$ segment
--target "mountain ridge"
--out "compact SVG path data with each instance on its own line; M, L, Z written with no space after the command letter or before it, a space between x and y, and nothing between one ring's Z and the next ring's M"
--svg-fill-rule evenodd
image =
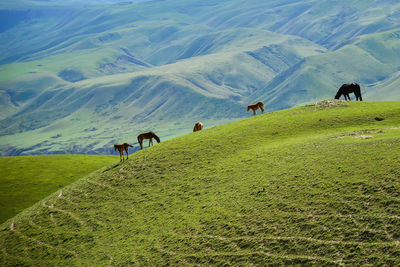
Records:
M168 138L186 133L197 120L205 120L206 125L213 125L248 116L245 107L255 101L265 101L268 112L331 98L342 83L359 82L367 100L395 100L400 98L396 81L400 58L399 36L400 22L396 15L400 9L400 5L394 1L363 1L333 4L328 1L278 1L263 3L256 1L190 1L186 3L171 0L120 4L108 2L100 5L75 6L65 2L65 15L52 13L46 9L57 9L60 3L44 3L31 2L36 10L42 10L47 15L29 18L0 34L2 56L0 60L0 108L7 111L1 114L0 145L9 147L8 140L18 133L29 132L35 137L37 128L52 124L67 126L66 120L73 124L83 116L91 128L104 128L103 135L112 137L111 118L117 118L116 124L141 125L138 129L130 128L130 133L146 129L162 132ZM140 100L149 101L155 106L138 104L145 108L143 115L120 95L120 101L133 109L123 111L113 102L109 103L94 95L98 94L111 100L115 92L139 92L131 86L143 86L135 79L142 74L157 75L166 82L157 84L156 90L150 79L144 83L152 94ZM167 99L174 86L182 88L188 98L180 107ZM17 142L16 150L23 149L27 154L39 152L28 147L36 147L38 143ZM61 96L70 94L72 89L80 92L69 108ZM98 106L110 110L105 117L94 117ZM76 126L72 125L47 134L49 138ZM109 152L104 141L93 139L93 144L99 142L104 145L97 153ZM219 106L232 107L231 115L227 110L220 117ZM106 92L104 83L112 80L115 87ZM80 148L83 144L74 137L69 140ZM199 113L184 117L193 106ZM93 122L103 120L111 123L102 127ZM184 122L185 126L179 129L167 126ZM91 102L86 108L79 111L79 103ZM137 120L128 119L125 113L131 113ZM42 147L41 152L52 151L51 147ZM39 30L49 32L44 39ZM92 91L83 98L84 90ZM58 111L49 106L62 106ZM210 105L202 103L210 97ZM156 125L165 125L158 129L152 129ZM83 153L83 149L69 152ZM162 117L161 113L175 115ZM9 155L3 149L1 155ZM126 80L117 82L118 77ZM57 124L58 118L64 122ZM81 135L87 139L86 132ZM147 128L144 119L149 123Z

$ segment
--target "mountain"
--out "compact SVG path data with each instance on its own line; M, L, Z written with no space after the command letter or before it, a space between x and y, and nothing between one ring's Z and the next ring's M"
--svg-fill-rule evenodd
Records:
M333 51L329 51L321 55L311 56L296 64L287 70L280 73L265 87L251 95L250 99L254 100L259 99L264 99L267 105L275 109L279 109L317 101L320 99L326 99L333 98L338 88L347 81L355 81L363 85L363 90L366 94L365 100L373 100L398 99L400 96L400 88L392 85L396 80L399 68L398 61L400 58L400 42L399 37L400 31L396 30L377 34L371 34L363 38L359 38L351 45L347 45ZM390 79L390 83L384 81ZM325 87L325 91L320 89Z
M400 4L393 0L359 1L336 3L327 0L323 1L276 0L265 3L238 0L208 1L91 1L84 4L73 1L32 1L20 0L15 2L6 1L0 4L1 23L0 34L0 146L0 155L13 155L55 153L111 153L111 144L115 142L134 142L139 131L152 130L159 133L163 140L189 132L196 121L202 120L207 127L249 116L245 106L255 101L264 101L268 111L291 107L333 97L338 87L345 82L360 82L366 100L400 100L398 77L400 57L399 41L400 23Z
M107 166L61 189L0 225L0 264L7 266L124 266L139 265L158 266L227 265L231 266L248 265L348 265L352 266L371 265L399 266L400 212L400 168L400 143L399 138L400 102L351 102L328 100L309 105L261 115L174 138L133 154L124 162Z

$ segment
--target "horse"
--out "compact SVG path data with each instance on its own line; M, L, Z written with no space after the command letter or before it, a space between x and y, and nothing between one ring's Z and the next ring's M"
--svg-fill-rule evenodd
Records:
M356 101L362 101L362 99L360 85L356 83L353 83L349 84L343 84L339 89L336 94L335 99L339 99L343 93L345 100L349 100L351 101L349 94L350 93L354 93L356 97Z
M146 133L142 133L137 136L138 141L140 145L140 148L143 149L143 140L148 139L149 139L149 148L151 143L152 146L153 144L152 138L156 139L157 142L160 143L160 138L153 132L144 132Z
M203 123L202 122L198 122L194 125L193 132L199 131L203 129Z
M259 102L255 104L252 104L248 105L247 109L247 113L251 108L253 111L253 115L256 115L256 110L260 108L263 114L264 112L264 106L263 102Z
M116 152L117 148L120 154L120 161L123 161L124 160L124 156L123 151L125 151L127 155L127 160L128 158L128 149L129 147L133 147L133 146L127 143L122 143L124 144L114 144L114 148ZM122 156L122 160L121 158Z

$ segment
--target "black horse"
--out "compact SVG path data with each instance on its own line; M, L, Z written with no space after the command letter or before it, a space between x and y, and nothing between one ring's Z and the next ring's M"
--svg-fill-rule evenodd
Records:
M360 85L356 83L353 83L349 84L343 84L339 89L335 97L335 99L339 99L343 93L345 100L351 100L349 94L350 93L354 93L356 97L356 100L358 100L362 101L362 99Z

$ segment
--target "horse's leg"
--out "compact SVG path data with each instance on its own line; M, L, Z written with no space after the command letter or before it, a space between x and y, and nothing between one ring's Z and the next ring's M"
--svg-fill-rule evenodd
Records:
M256 109L253 109L253 115L256 115Z
M128 148L125 148L125 149L127 156L127 160L128 158Z
M262 115L264 113L264 109L265 108L261 107L260 108L262 112Z
M361 101L362 101L361 92L357 91L357 93L355 92L357 102L358 100Z

